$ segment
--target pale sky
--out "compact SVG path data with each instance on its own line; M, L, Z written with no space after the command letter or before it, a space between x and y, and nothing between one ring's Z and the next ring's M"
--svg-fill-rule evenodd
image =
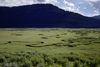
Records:
M62 9L67 10L65 11L70 11L79 13L85 16L93 16L100 15L100 0L0 0L0 6L6 6L10 7L17 6L28 5L40 3L50 3L57 6Z

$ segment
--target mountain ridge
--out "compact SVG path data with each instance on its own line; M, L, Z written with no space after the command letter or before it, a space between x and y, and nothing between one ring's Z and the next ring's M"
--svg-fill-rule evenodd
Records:
M96 16L95 16L92 18L100 19L100 15Z
M89 17L86 17L79 14L67 11L65 11L51 4L35 4L31 5L27 5L18 7L0 7L0 28L99 28L100 26L100 22L99 22L100 20ZM97 23L94 23L95 22Z

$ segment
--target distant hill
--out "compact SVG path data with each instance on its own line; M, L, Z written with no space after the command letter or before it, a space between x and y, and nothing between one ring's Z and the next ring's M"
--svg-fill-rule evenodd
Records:
M100 20L98 19L91 18L83 16L79 14L67 11L65 11L51 4L32 4L34 5L29 5L17 7L0 7L0 28L13 28L11 27L16 28L100 28Z
M96 16L94 16L94 18L99 19L100 19L100 15Z

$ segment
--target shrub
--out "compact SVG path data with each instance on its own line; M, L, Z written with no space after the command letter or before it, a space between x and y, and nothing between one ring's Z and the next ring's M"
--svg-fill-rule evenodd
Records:
M97 57L96 60L100 66L100 57Z
M58 63L59 59L62 59L60 57L56 56L57 57L53 57L54 63Z
M27 54L24 56L28 59L32 58L31 57L31 54ZM29 53L29 52L28 51L28 53Z
M68 59L64 56L65 57L59 56L55 56L54 58L53 56L54 62L55 63L62 65L62 67L68 67L69 66Z
M8 58L7 60L9 63L12 62L16 62L17 60L17 58L15 57L10 57L12 58Z
M80 62L79 61L75 61L74 66L72 67L80 67Z
M35 57L33 58L31 58L31 63L32 61L33 66L35 66L40 63L44 63L44 59L43 58Z
M87 62L86 61L84 58L80 58L80 62L83 63Z
M69 61L75 61L75 57L71 56L69 56L67 57Z
M68 60L66 59L62 59L61 63L62 67L68 67L69 65Z
M11 43L11 41L8 41L8 43Z
M70 52L71 55L74 55L74 52Z
M64 63L63 62L62 67L69 67L69 63L67 62L68 63Z
M11 55L10 54L6 54L5 57L6 59L11 58Z
M0 56L0 63L1 63L5 62L5 58L2 56Z
M19 66L21 67L33 67L32 62L28 60L25 58L25 60L22 64L22 65Z
M12 63L7 63L3 66L6 67L18 67L18 65L14 62Z
M85 63L81 66L84 67L90 67Z
M86 64L89 65L90 65L90 60L86 60Z
M98 67L98 63L95 61L91 61L90 63L90 67Z
M20 56L16 57L17 62L24 62L26 58L22 56L18 57Z
M42 63L38 64L37 63L37 67L44 67L44 64Z
M48 65L53 65L54 63L54 62L53 58L49 56L50 57L46 57L45 59L45 63L46 61Z

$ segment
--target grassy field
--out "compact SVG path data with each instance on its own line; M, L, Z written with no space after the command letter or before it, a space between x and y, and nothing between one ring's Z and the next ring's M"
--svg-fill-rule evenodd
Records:
M43 54L44 57L44 53L45 54L49 56L53 56L57 57L58 56L67 56L68 61L69 61L69 67L74 67L74 64L77 63L76 58L75 61L71 61L68 57L72 57L72 56L80 58L81 57L85 57L83 58L90 57L88 58L92 57L93 61L95 57L95 61L98 58L100 58L100 29L76 29L60 28L0 28L0 56L2 55L6 56L6 54L11 54L11 56L15 56L19 54L21 55L25 54L29 54L33 53L38 54ZM51 63L52 67L65 67L61 65L58 65L61 63L56 64L55 61L53 65ZM1 62L1 65L6 63L9 61L5 60L7 61ZM100 67L100 60L98 60L98 67ZM82 63L80 67L84 66L86 64L81 62ZM44 63L46 67L51 66L49 65L45 63ZM87 64L88 66L86 67L91 67L93 66ZM18 67L22 67L22 66L19 65ZM81 60L78 60L78 64L79 62ZM27 67L32 67L30 66L26 66ZM68 67L68 66L64 66L66 67ZM25 67L24 65L23 67L24 67ZM78 67L77 65L76 67ZM96 67L95 65L94 67Z

